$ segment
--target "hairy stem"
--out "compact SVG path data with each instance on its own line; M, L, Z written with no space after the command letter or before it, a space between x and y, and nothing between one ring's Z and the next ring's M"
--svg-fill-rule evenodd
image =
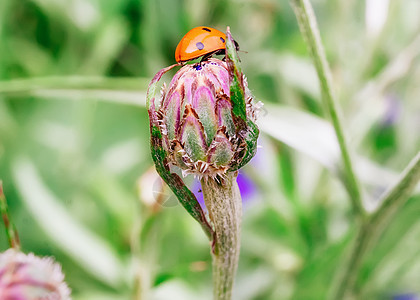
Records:
M382 231L389 223L397 212L405 203L416 187L420 180L420 151L419 151L402 173L396 184L384 193L379 201L380 205L376 211L374 211L371 217L371 223L375 225L375 231Z
M418 152L403 172L396 184L383 194L380 201L380 207L370 215L360 228L355 242L350 254L350 258L345 267L343 275L338 282L338 285L331 299L345 299L346 296L353 294L356 287L357 278L364 258L369 249L373 247L381 235L386 230L392 219L404 205L410 196L420 180L420 152Z
M362 203L361 190L353 168L346 138L343 129L341 117L338 108L337 100L334 94L331 73L322 44L321 39L313 9L309 0L290 0L298 21L301 32L304 37L314 62L315 67L320 81L321 88L324 105L328 110L337 138L341 151L345 175L345 183L351 199L353 209L358 216L365 216L365 210Z
M358 228L357 235L351 250L350 256L348 260L345 264L344 269L338 280L338 284L332 289L331 300L340 299L344 299L349 292L354 287L357 280L358 273L362 264L363 258L368 246L369 239L369 235L368 228L367 224L364 224Z
M206 206L215 231L215 239L213 242L213 268L214 300L230 300L232 297L232 291L236 272L239 258L240 246L240 231L242 211L242 204L239 189L236 180L237 172L230 172L223 180L217 181L211 178L203 178L201 181L202 189Z
M3 185L1 179L0 181L0 209L5 227L6 233L10 247L14 248L18 250L20 249L20 243L18 235L15 227L11 220L8 210L7 202L5 196L3 192Z

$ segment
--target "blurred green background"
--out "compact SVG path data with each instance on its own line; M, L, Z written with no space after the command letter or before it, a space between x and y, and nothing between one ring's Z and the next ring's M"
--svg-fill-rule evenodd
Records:
M192 27L204 25L225 31L227 24L240 46L243 69L255 98L265 103L260 118L262 148L250 165L244 168L243 175L254 182L256 190L245 202L241 254L234 299L324 299L344 259L355 230L348 197L338 173L339 154L334 134L322 106L317 77L288 1L262 0L198 1L184 0L1 0L0 8L0 176L25 252L54 256L62 265L74 299L211 299L211 264L208 243L199 225L169 196L159 196L160 182L154 173L150 155L147 111L144 107L147 84L158 70L175 62L174 51L179 40ZM416 0L397 0L339 1L313 0L314 6L352 149L355 153L355 166L368 200L376 198L390 185L420 148L420 2ZM359 299L390 299L398 294L420 293L420 194L418 190L399 214L366 261L358 280ZM5 234L0 234L1 251L8 248Z

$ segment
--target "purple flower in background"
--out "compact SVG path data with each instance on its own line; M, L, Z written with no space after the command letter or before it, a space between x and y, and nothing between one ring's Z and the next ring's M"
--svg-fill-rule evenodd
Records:
M386 110L381 123L382 123L383 126L391 126L395 124L399 119L401 114L401 101L397 96L390 94L391 95L387 95L385 99L386 103Z
M405 293L407 294L402 294L394 295L392 298L392 300L420 300L420 299L417 294L411 293Z
M251 201L257 193L258 192L257 187L253 181L246 174L246 173L240 171L238 177L237 176L237 181L240 191L242 198L242 202L244 206ZM206 210L206 208L201 190L201 185L199 181L200 180L194 180L193 185L191 190L195 195L198 201L203 209Z
M10 249L5 252L0 254L0 299L5 300L70 300L70 290L64 280L64 276L61 270L61 266L50 257L40 258L31 253L25 254L14 249Z

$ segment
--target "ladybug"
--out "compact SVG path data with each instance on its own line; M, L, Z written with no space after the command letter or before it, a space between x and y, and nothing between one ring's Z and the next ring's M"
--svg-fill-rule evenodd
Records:
M203 61L214 55L225 54L225 48L226 34L216 29L204 26L200 26L192 29L184 36L178 44L175 53L175 58L178 63L182 63L188 61L201 57L204 57L200 60ZM239 50L239 44L234 40L236 50Z

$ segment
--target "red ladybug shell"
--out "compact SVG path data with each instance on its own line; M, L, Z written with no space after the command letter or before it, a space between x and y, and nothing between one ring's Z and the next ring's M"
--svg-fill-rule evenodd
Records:
M199 57L216 52L220 50L224 50L225 48L226 35L222 32L216 29L204 26L200 26L192 29L183 37L177 46L175 53L175 58L177 62L183 62L198 58Z

